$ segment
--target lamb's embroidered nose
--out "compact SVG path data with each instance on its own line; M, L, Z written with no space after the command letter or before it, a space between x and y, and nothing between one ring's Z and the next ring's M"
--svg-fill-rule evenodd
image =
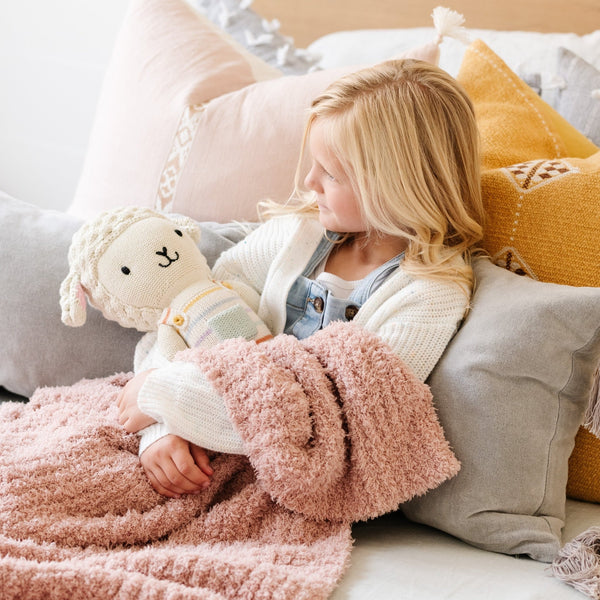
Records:
M169 262L165 264L159 262L159 266L162 267L167 267L171 265L171 264L179 259L179 255L177 251L175 251L175 256L176 257L172 258L168 256L167 248L163 246L162 251L157 251L156 253L157 255L165 257Z

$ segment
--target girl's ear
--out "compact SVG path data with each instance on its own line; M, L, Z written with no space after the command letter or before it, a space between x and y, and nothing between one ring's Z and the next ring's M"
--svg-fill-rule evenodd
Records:
M86 320L86 315L87 303L85 291L82 285L78 274L71 271L62 283L60 289L60 301L62 312L61 316L62 322L69 326L76 327L82 326Z
M181 215L169 215L168 218L172 220L178 227L184 231L193 239L195 243L199 242L201 234L201 230L197 224L194 220L188 217Z

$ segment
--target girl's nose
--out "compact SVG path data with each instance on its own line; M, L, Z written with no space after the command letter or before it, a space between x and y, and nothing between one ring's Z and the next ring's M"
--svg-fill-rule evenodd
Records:
M319 187L317 178L315 176L315 170L313 166L306 176L304 182L305 187L310 190L319 193Z

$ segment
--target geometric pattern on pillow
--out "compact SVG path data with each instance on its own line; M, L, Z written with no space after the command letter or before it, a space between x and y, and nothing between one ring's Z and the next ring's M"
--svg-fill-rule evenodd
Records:
M579 158L536 160L487 171L482 174L482 191L488 220L483 245L497 264L516 270L512 258L518 255L518 266L524 268L527 274L542 281L581 286L600 286L600 253L598 249L598 233L600 229L600 151L586 159Z
M561 544L561 530L564 524L565 498L569 458L593 382L593 374L600 357L600 288L567 286L541 282L517 275L484 259L476 259L474 267L476 283L470 311L428 380L444 431L462 465L457 476L424 495L403 505L403 510L410 519L436 527L483 549L510 554L526 554L537 560L548 562L554 558Z
M205 105L200 104L185 107L176 131L171 149L160 177L155 209L167 212L172 211L175 194L180 177L190 153L200 118L200 113Z
M522 225L526 218L526 212L532 208L529 202L525 208L527 201L527 194L533 191L539 191L538 186L546 185L550 183L554 184L561 178L580 172L578 168L563 160L555 159L551 160L537 160L501 168L498 172L514 185L519 196L514 204L515 210L511 213L506 212L506 217L513 220L505 229L493 220L502 218L498 215L498 207L495 202L488 209L488 213L491 217L489 225L488 242L506 229L510 232L508 238L508 245L495 252L492 257L494 263L518 274L525 275L538 279L539 278L524 257L523 253L516 247L515 239L519 236ZM489 201L493 193L488 191L493 171L485 172L486 180L486 191L485 198ZM545 259L539 267L543 268L547 266Z

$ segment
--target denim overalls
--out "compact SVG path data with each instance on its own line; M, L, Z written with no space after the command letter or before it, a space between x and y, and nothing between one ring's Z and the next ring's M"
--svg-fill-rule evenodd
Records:
M297 279L291 288L287 298L286 311L287 316L284 333L293 335L299 339L306 338L335 320L351 321L362 305L369 297L398 266L403 257L404 253L398 255L382 265L363 278L347 299L340 299L333 296L325 286L308 277L325 258L329 253L334 242L326 236L321 241L303 272ZM334 235L328 231L328 236Z

